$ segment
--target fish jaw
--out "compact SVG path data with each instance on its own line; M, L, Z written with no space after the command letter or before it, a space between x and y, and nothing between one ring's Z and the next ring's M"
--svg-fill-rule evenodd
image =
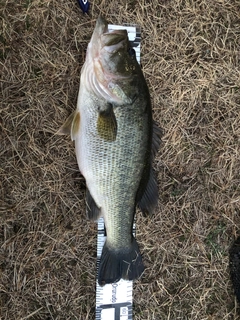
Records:
M96 25L94 30L90 41L88 45L86 59L90 58L93 59L97 57L99 52L99 50L101 47L101 37L104 33L108 32L108 24L106 20L101 16L99 16L97 20Z
M108 24L106 20L101 16L99 16L97 20L95 28L88 46L86 59L90 58L91 60L99 59L99 57L106 54L106 52L107 52L111 53L116 52L121 48L128 45L128 38L127 31L125 30L117 30L109 32L108 29Z

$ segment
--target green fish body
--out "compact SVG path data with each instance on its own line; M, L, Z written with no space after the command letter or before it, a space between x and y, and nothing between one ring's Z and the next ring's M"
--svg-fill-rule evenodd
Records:
M153 123L150 97L147 85L139 65L129 43L126 30L117 31L109 33L107 29L107 22L99 16L90 42L88 46L86 60L81 73L80 86L77 109L70 117L60 131L63 133L70 132L75 144L77 159L80 170L86 180L87 189L86 196L87 214L90 219L97 220L100 216L104 217L107 238L103 249L99 267L98 281L100 285L111 283L124 279L133 280L139 278L144 268L138 245L132 234L132 229L135 212L138 205L144 213L151 213L156 205L158 196L157 187L152 168L153 155L159 145L161 133Z

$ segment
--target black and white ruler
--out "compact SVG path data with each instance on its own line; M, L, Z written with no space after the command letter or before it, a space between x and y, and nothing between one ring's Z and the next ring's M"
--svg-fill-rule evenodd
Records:
M132 298L133 282L121 279L120 281L112 284L107 284L102 287L96 281L96 320L133 320L132 307ZM136 53L136 58L140 64L140 44L141 36L139 27L134 25L133 26L125 25L121 26L117 25L110 25L109 23L108 27L109 31L113 30L126 29L128 33L129 40ZM97 249L97 271L99 264L100 260L103 246L106 238L105 234L104 221L101 217L98 222ZM135 224L134 226L133 234L135 235Z

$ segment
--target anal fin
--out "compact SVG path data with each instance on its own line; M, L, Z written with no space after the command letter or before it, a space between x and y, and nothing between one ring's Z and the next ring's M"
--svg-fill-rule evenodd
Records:
M150 168L149 176L148 181L145 188L141 198L138 202L138 205L140 209L145 216L148 214L152 214L157 204L158 200L158 188L156 179L152 168Z
M91 220L97 221L100 218L101 214L101 210L96 204L87 187L86 192L86 209L87 217Z

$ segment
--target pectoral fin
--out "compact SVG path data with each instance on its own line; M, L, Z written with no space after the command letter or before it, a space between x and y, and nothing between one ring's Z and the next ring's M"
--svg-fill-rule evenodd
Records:
M71 136L71 140L74 141L76 138L77 133L79 132L80 126L80 112L76 110L76 111L71 114L67 119L65 122L57 132L58 135L69 135Z
M97 123L97 130L100 137L105 140L110 142L116 140L117 132L117 123L115 115L113 110L113 106L110 104L108 104L107 109L103 111L99 111L99 113Z

